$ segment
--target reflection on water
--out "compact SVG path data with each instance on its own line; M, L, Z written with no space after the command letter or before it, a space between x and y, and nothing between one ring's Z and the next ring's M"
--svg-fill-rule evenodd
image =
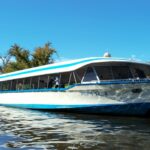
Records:
M0 150L13 148L25 150L31 150L35 149L40 150L65 150L73 150L80 149L78 150L89 149L95 150L116 149L126 149L130 150L135 149L149 149L150 145L150 118L138 118L116 117L85 115L73 114L57 113L36 111L11 108L4 107L0 107Z

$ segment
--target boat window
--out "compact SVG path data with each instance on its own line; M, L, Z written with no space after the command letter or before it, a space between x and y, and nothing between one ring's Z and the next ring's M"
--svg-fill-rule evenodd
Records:
M25 89L31 89L31 84L32 78L25 78L24 81L23 89L27 90Z
M8 81L4 81L2 85L2 90L9 90L9 82Z
M138 68L139 69L135 68L134 73L134 77L141 78L146 78L146 76L143 70Z
M39 76L35 76L37 77L32 77L32 81L31 88L34 89L38 89L39 87Z
M5 84L3 80L0 84L0 90L3 90L3 85Z
M69 84L70 72L65 72L67 73L63 73L61 74L60 85L61 88L67 87Z
M117 79L126 79L133 78L133 77L128 66L112 66L112 70L114 78Z
M44 88L48 88L47 87L48 82L47 84L48 81L48 75L42 75L44 76L40 76L39 87L40 89Z
M77 83L81 83L83 77L86 70L86 68L81 68L77 70L73 73L75 74Z
M113 79L111 67L109 66L94 66L95 69L100 80L109 80Z
M77 83L75 73L73 72L70 73L69 81L69 85L71 85L75 83Z
M11 90L11 82L13 81L9 80L11 81L7 81L8 86L8 90Z
M12 80L11 83L11 90L16 90L17 80Z
M18 79L16 87L17 90L23 90L24 80L22 79Z
M92 67L88 67L84 76L82 82L92 82L95 81L93 82L97 81L96 75Z
M2 81L1 86L1 90L4 90L5 81Z

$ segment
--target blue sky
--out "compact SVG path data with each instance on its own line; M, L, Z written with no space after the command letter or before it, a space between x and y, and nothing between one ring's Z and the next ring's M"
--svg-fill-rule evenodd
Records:
M102 56L105 51L109 51L114 57L123 57L127 58L134 57L145 60L150 60L150 0L0 0L0 54L5 54L8 49L15 43L27 49L34 50L34 48L42 45L48 41L52 42L53 47L57 50L60 56L64 59L69 59L96 56Z

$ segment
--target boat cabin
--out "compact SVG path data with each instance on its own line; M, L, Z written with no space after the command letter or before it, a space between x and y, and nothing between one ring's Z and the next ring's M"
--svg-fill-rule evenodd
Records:
M41 89L65 89L73 85L78 84L99 84L103 82L117 81L134 80L132 79L141 80L150 79L150 65L145 63L134 62L125 60L107 60L109 59L104 60L100 60L97 58L95 59L90 59L89 61L86 59L78 61L68 63L49 65L44 66L46 67L38 67L15 72L13 73L4 74L0 76L0 91L11 91Z

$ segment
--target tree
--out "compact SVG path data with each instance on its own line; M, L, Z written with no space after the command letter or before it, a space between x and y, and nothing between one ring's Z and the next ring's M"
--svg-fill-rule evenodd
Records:
M0 71L3 73L11 72L24 69L33 67L38 66L49 64L54 62L53 58L52 57L53 54L57 52L56 51L55 49L51 47L51 43L49 42L48 42L42 47L38 47L32 52L34 53L30 53L30 51L23 48L16 44L12 45L8 52L8 54L4 57L0 56L0 60L2 61L2 65L0 67Z
M39 66L47 64L53 63L53 60L52 55L57 52L56 51L55 49L51 47L51 43L49 42L48 42L42 47L40 47L36 48L32 55L32 66Z
M13 57L15 58L15 62L16 62L18 66L18 70L32 67L31 64L31 62L29 58L30 57L30 53L29 50L24 49L19 46L20 45L15 44L12 46L11 47L9 51L9 54ZM13 64L12 66L14 66Z
M0 66L0 72L3 73L5 72L5 70L7 67L10 61L11 57L11 56L8 51L7 54L4 56L0 56L1 65Z

